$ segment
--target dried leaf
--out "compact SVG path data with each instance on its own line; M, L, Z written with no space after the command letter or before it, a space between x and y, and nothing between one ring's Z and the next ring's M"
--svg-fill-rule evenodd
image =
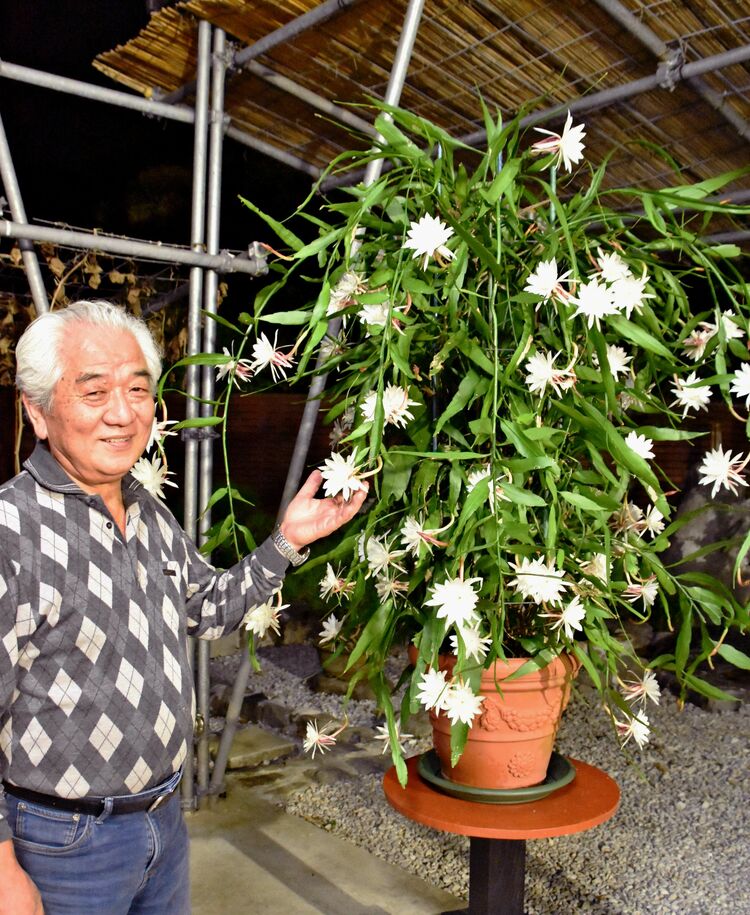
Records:
M22 254L19 245L14 245L10 252L10 258L14 265L18 266L22 261Z
M89 278L88 284L92 289L96 289L100 287L101 281L101 277L99 273L92 273Z
M121 284L125 282L126 276L122 273L116 269L112 269L108 275L109 280L113 283L117 284Z
M59 278L65 273L65 265L59 257L54 256L49 258L47 262L50 269L54 276Z

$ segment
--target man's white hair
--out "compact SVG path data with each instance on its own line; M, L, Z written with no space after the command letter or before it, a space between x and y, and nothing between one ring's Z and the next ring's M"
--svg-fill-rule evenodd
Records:
M16 346L16 387L33 403L48 413L52 406L54 389L63 374L60 353L66 330L74 322L107 329L123 330L131 333L140 347L146 362L152 390L154 393L161 373L161 351L144 321L123 308L101 300L76 302L63 309L47 312L36 318L23 333Z

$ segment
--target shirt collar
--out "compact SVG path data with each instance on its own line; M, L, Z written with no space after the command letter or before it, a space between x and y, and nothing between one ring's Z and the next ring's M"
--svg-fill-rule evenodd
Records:
M30 457L24 462L23 466L39 485L51 491L90 498L90 494L83 491L65 472L60 464L54 457L45 441L38 441ZM122 485L123 497L126 508L136 502L141 502L145 492L128 472L123 479Z

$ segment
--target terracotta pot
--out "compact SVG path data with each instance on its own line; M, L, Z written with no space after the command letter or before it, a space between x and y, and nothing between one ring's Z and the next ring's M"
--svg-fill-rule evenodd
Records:
M500 789L527 787L541 783L545 779L560 719L569 699L572 680L579 670L579 663L570 655L561 655L546 667L507 681L507 677L523 665L527 659L500 660L482 673L480 692L485 698L480 711L470 728L465 748L456 766L450 765L450 721L444 713L431 714L434 745L440 759L443 777L460 784L479 788ZM456 658L445 657L440 666L450 674Z

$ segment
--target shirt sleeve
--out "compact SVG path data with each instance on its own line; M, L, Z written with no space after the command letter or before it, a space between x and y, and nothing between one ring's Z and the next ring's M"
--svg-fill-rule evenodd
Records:
M281 587L289 562L276 548L270 538L266 540L250 554L228 570L222 571L216 569L203 558L193 543L185 536L187 555L186 571L187 595L186 605L188 631L190 635L208 639L216 639L238 628L247 612L266 603Z
M16 595L15 575L7 559L0 555L0 779L7 777L8 760L9 747L5 745L10 741L9 726L10 709L14 694L18 648L16 628ZM12 838L12 832L7 818L8 814L4 793L0 783L0 842Z

